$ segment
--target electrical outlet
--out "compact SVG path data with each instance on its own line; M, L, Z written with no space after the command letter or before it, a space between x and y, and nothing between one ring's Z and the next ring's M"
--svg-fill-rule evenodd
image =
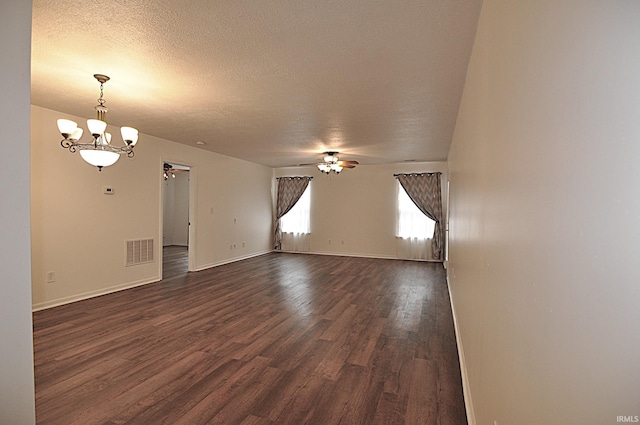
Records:
M46 273L46 279L47 283L54 283L55 281L55 272L53 271L51 271Z

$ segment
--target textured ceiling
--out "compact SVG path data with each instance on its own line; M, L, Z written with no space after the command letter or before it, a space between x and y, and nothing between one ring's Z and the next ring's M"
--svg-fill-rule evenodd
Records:
M363 164L446 160L482 0L335 0L227 1L124 0L102 1L72 0L33 0L32 79L32 104L92 119L100 87L92 75L99 72L112 78L104 87L109 122L117 126L130 125L147 134L194 146L201 140L205 149L273 167L296 165L316 161L325 150L341 151L343 159L357 159Z

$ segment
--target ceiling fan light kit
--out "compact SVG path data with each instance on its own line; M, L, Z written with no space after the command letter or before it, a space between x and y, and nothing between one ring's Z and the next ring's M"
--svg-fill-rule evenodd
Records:
M98 100L98 104L95 108L97 114L96 119L87 119L87 127L93 139L88 143L79 143L83 133L83 129L78 127L76 122L65 119L57 119L57 125L63 139L60 143L63 148L67 149L72 153L79 151L82 158L88 163L97 167L100 172L103 167L112 165L119 159L120 155L126 155L131 159L134 155L134 148L138 140L138 130L132 127L121 127L121 133L125 146L119 147L111 145L111 134L107 132L106 114L108 110L105 105L106 101L103 97L103 85L111 78L101 74L93 74L100 84L100 96Z
M359 164L358 161L341 161L336 155L340 152L333 151L329 151L324 153L324 162L317 164L318 169L322 172L328 175L332 172L338 174L345 168L355 168L355 165Z
M163 165L163 178L165 181L169 179L169 177L176 178L176 176L174 172L173 167L171 164L165 162Z

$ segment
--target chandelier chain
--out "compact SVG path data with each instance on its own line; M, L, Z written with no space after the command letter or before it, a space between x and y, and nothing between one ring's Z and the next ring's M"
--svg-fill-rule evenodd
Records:
M100 106L104 106L104 104L106 101L103 97L103 88L104 84L102 83L100 83L100 96L98 100L97 100Z

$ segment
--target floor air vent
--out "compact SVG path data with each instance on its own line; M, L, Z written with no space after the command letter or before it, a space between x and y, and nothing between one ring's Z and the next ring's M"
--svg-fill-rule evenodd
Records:
M131 266L139 264L154 262L154 239L142 239L140 240L126 240L126 266Z

